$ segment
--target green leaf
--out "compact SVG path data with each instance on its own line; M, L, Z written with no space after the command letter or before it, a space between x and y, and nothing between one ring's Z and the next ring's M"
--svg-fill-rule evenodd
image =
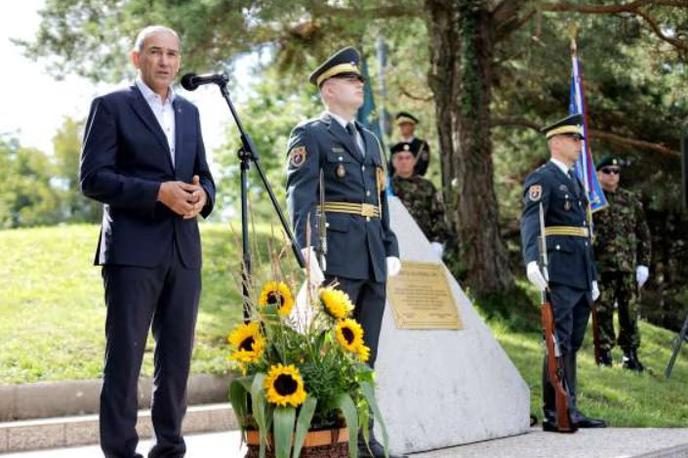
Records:
M360 382L361 391L373 412L373 416L380 426L382 432L383 444L385 451L385 456L388 457L388 436L383 418L382 417L381 412L375 398L375 394L373 384L366 382Z
M253 382L251 386L252 406L253 414L259 429L260 443L260 447L259 452L260 458L265 458L265 450L267 439L267 435L268 431L266 419L266 403L264 387L263 386L266 375L262 373L255 374Z
M300 454L307 431L308 432L317 404L317 399L309 395L301 407L296 424L296 429L293 448L293 458L298 458Z
M294 429L295 417L295 407L283 407L279 406L274 410L273 417L273 433L275 449L275 458L289 458L292 444L292 434Z
M337 396L336 401L337 407L341 410L346 422L349 434L349 456L352 458L357 458L358 454L357 440L358 426L357 411L354 403L351 397L348 393L341 393Z
M240 425L242 429L244 428L247 408L247 391L242 383L235 379L231 382L229 390L229 400Z

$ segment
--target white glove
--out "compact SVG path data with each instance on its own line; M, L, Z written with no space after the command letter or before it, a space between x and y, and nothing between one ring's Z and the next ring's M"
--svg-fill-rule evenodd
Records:
M592 291L591 289L592 298L593 302L597 300L599 298L600 294L599 288L598 287L598 283L597 281L593 281L592 284Z
M437 242L431 242L431 247L434 253L441 259L443 255L444 249L444 244Z
M649 268L646 266L642 265L638 265L636 271L636 278L638 285L639 288L642 288L648 279L649 277Z
M304 260L306 264L305 272L308 279L311 285L316 286L320 286L325 278L323 272L320 267L317 258L316 254L312 246L301 249Z
M546 280L543 276L538 266L537 261L530 261L527 266L527 276L529 281L541 291L545 290L547 288L548 284Z
M400 272L401 268L401 262L399 258L391 256L386 258L387 272L388 277L396 276Z

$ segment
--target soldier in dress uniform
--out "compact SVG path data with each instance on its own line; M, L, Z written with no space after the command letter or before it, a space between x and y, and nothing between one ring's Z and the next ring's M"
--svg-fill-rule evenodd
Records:
M354 48L348 47L336 52L310 74L309 81L317 87L326 110L318 117L299 123L292 132L288 144L287 189L287 204L297 243L309 262L310 280L323 281L328 284L337 281L337 288L347 292L355 306L354 317L363 327L365 344L370 348L369 365L374 366L386 298L386 277L397 274L401 268L397 239L390 227L388 205L385 192L385 158L379 141L373 133L355 121L357 111L363 102L363 89L365 82L359 68L359 54ZM319 246L318 215L321 210L325 212L327 223L327 251L324 265L320 266L316 260L315 249ZM370 452L359 437L359 454L364 457L385 457L383 447L373 438L371 421ZM322 170L324 193L324 208L320 208L320 176ZM309 245L306 232L309 222L312 229Z
M438 193L431 181L413 173L416 160L411 149L411 144L402 141L392 148L392 161L395 171L392 181L392 185L395 195L399 198L430 242L434 252L441 258L447 241L449 232L445 220L445 211L441 193Z
M525 180L523 197L524 207L521 220L521 234L524 262L526 266L528 279L541 290L549 288L555 323L555 332L564 363L565 375L570 394L569 407L571 419L578 428L606 427L606 421L586 417L578 410L576 402L576 355L582 344L593 301L599 296L588 222L586 218L588 204L584 189L572 168L581 151L582 119L581 115L571 115L544 128L551 156L549 161L531 173ZM544 412L543 429L547 431L557 431L555 416L555 393L549 381L545 358L543 370L543 408ZM544 209L546 243L549 262L549 279L545 279L538 265L539 254L537 241L540 234L539 205Z
M597 306L603 365L611 366L613 361L611 351L616 341L613 323L614 302L618 304L619 324L620 328L618 342L623 351L623 368L642 372L644 368L637 355L637 350L640 344L640 335L638 327L638 311L637 293L648 279L651 256L651 237L640 198L634 193L619 186L622 161L619 157L605 156L597 165L597 174L609 205L594 214L595 245L597 269L600 274L600 299Z
M424 176L428 167L430 159L430 146L425 140L415 137L415 130L419 120L414 116L407 112L401 111L396 116L396 122L400 132L401 142L394 145L392 148L393 151L401 143L409 143L411 151L416 159L416 163L414 169L416 175ZM394 173L394 168L392 163L391 168L392 176Z

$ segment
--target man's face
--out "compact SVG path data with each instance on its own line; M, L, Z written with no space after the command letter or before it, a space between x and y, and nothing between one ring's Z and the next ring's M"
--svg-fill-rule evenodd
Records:
M413 155L410 151L402 151L394 154L392 161L396 174L403 178L407 178L413 175L415 163L415 159Z
M327 79L323 84L329 93L331 100L339 106L349 109L356 110L363 104L364 96L363 88L365 83L360 76L354 75L338 76Z
M400 133L403 138L408 138L414 135L415 128L415 124L410 122L404 122L400 124L399 123L399 127Z
M139 69L143 82L162 97L166 96L169 87L172 83L178 72L180 67L180 53L179 44L177 38L168 32L161 31L152 34L145 39L142 52L132 51L131 58L134 65Z
M618 186L620 178L620 166L610 165L601 168L597 172L598 179L600 183L605 190L611 191L615 190Z
M563 157L572 163L573 163L577 160L580 154L582 145L581 140L581 135L575 134L564 134L556 136L559 146L559 150Z

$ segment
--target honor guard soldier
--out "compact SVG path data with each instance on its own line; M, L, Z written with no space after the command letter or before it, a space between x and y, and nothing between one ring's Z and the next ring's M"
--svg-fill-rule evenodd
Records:
M359 68L359 54L354 48L348 47L335 53L310 74L309 81L317 87L326 110L319 117L302 122L292 131L288 144L287 189L287 203L297 242L308 262L311 281L331 283L348 294L355 306L353 317L363 326L365 343L370 349L369 365L374 366L386 298L386 278L399 272L401 266L396 236L390 228L388 205L384 190L386 177L385 160L379 141L374 134L355 121L357 111L363 102L364 79ZM384 448L373 438L371 421L369 451L359 436L359 454L364 457L385 457ZM323 262L317 262L315 251L321 246L319 238L323 228L318 228L319 216L324 210L326 219L326 254ZM307 226L312 228L309 241L307 237Z
M551 159L528 176L525 181L523 199L524 205L521 221L521 235L524 261L528 278L540 291L549 288L554 317L555 332L564 366L565 377L569 390L569 413L572 421L577 428L606 427L606 421L585 417L578 409L576 403L576 355L582 344L593 301L599 296L588 222L586 218L588 204L584 189L572 168L581 151L582 127L582 115L572 115L542 129L547 138ZM548 431L558 431L555 418L555 391L547 379L546 360L543 370L543 430ZM549 261L549 279L545 279L538 265L538 238L540 234L539 206L543 206L547 254Z
M401 138L401 142L394 145L392 151L402 143L409 143L412 154L416 159L416 163L414 169L414 173L421 176L424 176L429 165L430 157L430 146L425 140L415 137L415 130L419 120L408 112L401 111L396 116L396 123L399 128ZM391 166L392 176L394 173L393 163Z
M640 344L640 335L637 322L639 309L636 293L642 288L649 276L649 268L651 257L651 237L640 198L634 193L619 186L622 161L619 157L606 156L596 166L599 181L604 191L608 206L594 214L596 264L600 277L600 299L597 305L597 311L600 330L601 364L612 366L611 350L616 342L613 321L614 303L618 303L619 329L618 342L623 351L623 368L641 372L645 369L637 356L637 350Z
M430 180L414 174L414 167L416 160L411 151L411 144L404 142L399 142L392 149L392 161L395 171L392 181L392 186L394 193L402 202L429 241L434 252L441 258L447 241L449 232L445 220L445 211L441 193L438 193L435 187Z

